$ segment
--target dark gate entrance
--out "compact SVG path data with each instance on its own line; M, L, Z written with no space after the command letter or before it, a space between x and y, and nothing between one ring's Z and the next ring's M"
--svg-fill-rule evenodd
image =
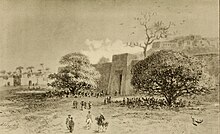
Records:
M117 80L116 78L117 87L116 91L120 96L122 93L122 81L123 75L122 74L122 70L117 70L116 72L116 76Z
M28 85L31 86L32 86L32 82L33 81L29 80Z

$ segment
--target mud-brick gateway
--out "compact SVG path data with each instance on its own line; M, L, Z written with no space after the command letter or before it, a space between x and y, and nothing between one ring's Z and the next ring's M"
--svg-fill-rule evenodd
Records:
M134 64L138 61L137 58L137 56L132 54L124 53L125 54L113 55L112 60L112 62L100 64L96 64L94 65L101 75L101 81L98 88L109 94L113 94L117 93L119 95L128 95L134 93L134 91L130 83L131 77L131 69Z

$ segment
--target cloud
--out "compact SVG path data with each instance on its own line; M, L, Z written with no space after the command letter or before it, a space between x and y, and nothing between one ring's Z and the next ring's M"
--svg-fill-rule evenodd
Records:
M86 39L85 44L87 45L88 49L86 50L80 51L84 54L88 56L91 62L92 63L94 64L98 62L101 57L105 57L110 59L111 62L112 56L112 55L117 54L128 53L132 54L144 51L141 49L143 48L135 47L130 47L126 45L123 41L119 40L112 41L107 38L108 39L102 40L92 40Z
M103 40L92 40L86 39L85 43L88 47L89 45L89 50L91 50L96 49L101 47L104 42Z

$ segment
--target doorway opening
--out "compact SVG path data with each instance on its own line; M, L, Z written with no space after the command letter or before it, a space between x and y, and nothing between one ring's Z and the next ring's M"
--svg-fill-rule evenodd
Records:
M123 75L122 74L122 70L117 70L116 73L117 80L116 78L117 87L116 91L120 96L122 93L122 81Z

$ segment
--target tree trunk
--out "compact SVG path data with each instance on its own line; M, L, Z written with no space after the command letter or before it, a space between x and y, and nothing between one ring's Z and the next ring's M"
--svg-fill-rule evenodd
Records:
M172 97L168 96L165 96L166 100L168 106L171 107L173 102L174 101Z
M177 98L175 97L166 97L167 104L169 107L173 106L173 103L175 103Z
M146 55L147 47L143 48L144 50L143 55L144 53L144 58L146 58Z
M167 100L167 104L170 108L172 105L172 99L168 98Z

